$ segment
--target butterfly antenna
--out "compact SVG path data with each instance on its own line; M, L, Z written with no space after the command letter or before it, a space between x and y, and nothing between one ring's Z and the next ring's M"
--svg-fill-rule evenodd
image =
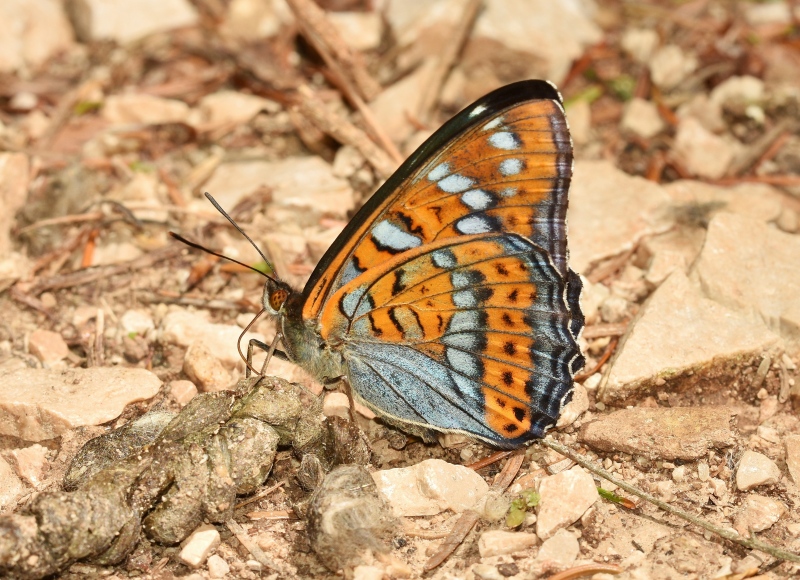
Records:
M205 196L215 208L220 213L227 219L232 226L236 228L241 235L249 241L272 271L274 272L274 268L272 264L261 250L249 236L233 219L208 192L204 192Z
M273 280L273 278L262 271L242 262L209 249L197 243L191 241L170 230L169 235L175 239L193 248L198 249L210 254L230 261L253 271L269 279Z

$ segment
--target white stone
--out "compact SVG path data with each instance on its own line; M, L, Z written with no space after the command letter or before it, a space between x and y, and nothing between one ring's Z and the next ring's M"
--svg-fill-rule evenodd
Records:
M650 60L649 64L651 73L651 77L655 85L664 90L669 90L675 87L697 68L698 64L697 58L693 55L685 53L678 45L666 45L657 50Z
M261 188L267 188L272 191L274 203L280 206L312 210L345 219L348 213L355 205L354 192L347 181L334 176L330 165L319 157L310 156L306 157L292 157L276 161L247 161L222 163L204 186L207 191L211 192L223 208L233 208L243 197L252 193ZM198 208L204 211L207 207L207 201L197 200Z
M673 272L677 270L687 273L691 264L693 264L700 252L705 238L705 231L700 228L685 228L649 238L643 241L640 247L642 253L648 261L645 281L652 287L658 287Z
M700 122L707 131L714 133L721 133L726 130L727 124L723 117L722 106L718 103L710 100L707 93L697 93L690 100L679 107L677 111L677 115L679 119L694 118Z
M800 285L800 268L796 268L800 254L800 237L788 234L749 218L727 213L720 213L710 222L704 248L695 267L695 271L705 293L713 299L725 305L762 320L772 329L795 341L800 340L800 294L796 290Z
M72 28L63 8L63 3L58 0L3 0L0 4L0 72L8 72L27 67L35 68L44 63L51 57L71 47L73 43Z
M581 293L580 300L581 308L585 317L585 321L588 326L599 322L599 310L601 305L610 293L608 287L601 283L594 284L582 277L583 288Z
M553 536L559 529L569 526L580 518L594 503L599 496L593 479L589 473L579 466L545 478L541 482L539 489L541 498L537 508L537 535L544 540Z
M127 404L152 398L160 390L161 382L156 375L144 369L115 367L93 367L88 369L69 369L63 370L25 369L0 374L0 434L10 435L30 441L38 441L58 437L68 430L81 426L102 424L118 417Z
M576 161L571 189L568 216L570 243L570 266L578 272L586 272L591 264L621 253L635 246L641 239L670 229L673 225L672 217L668 210L671 201L663 187L651 181L627 175L606 161Z
M784 442L786 454L786 462L789 473L796 485L800 486L800 435L786 435Z
M223 558L216 554L212 554L207 560L207 566L210 578L224 578L230 571L230 567L226 561Z
M23 153L16 153L0 152L0 200L3 210L0 214L0 256L8 256L12 248L10 237L10 231L14 223L16 213L26 203L28 192L30 170L28 156ZM4 3L0 2L0 7Z
M782 1L780 2L754 3L748 3L743 5L744 15L745 19L749 25L754 26L780 24L790 25L792 17L790 9L790 3Z
M348 396L344 393L334 392L326 393L323 403L323 414L327 417L337 416L345 419L349 419L350 413L350 408Z
M526 550L538 544L539 540L536 534L521 532L511 532L503 530L492 530L482 533L478 541L478 547L481 558L511 554Z
M170 99L139 93L124 93L107 97L102 110L102 117L113 125L152 124L158 124L178 122L186 122L190 109L184 102L174 99Z
M743 503L741 508L734 518L734 528L742 537L749 537L752 532L759 532L767 529L777 522L786 511L786 507L781 502L771 498L754 494L747 496Z
M154 33L167 31L176 28L194 25L200 18L189 0L138 0L133 4L127 0L72 0L70 7L77 34L84 41L110 39L122 43L132 42Z
M234 389L235 385L235 380L222 363L212 352L201 339L192 343L185 353L183 369L187 375L202 392L209 392Z
M28 336L28 351L35 356L46 366L51 366L67 357L69 353L69 348L60 333L41 329L37 329Z
M638 62L643 63L647 63L658 46L660 40L657 32L651 28L627 28L623 34L621 41L621 45L624 51L631 57Z
M332 167L333 174L337 177L344 178L348 178L355 174L357 170L363 167L365 160L362 154L355 147L348 145L344 145L338 149L335 155Z
M477 563L471 569L473 575L480 580L503 580L506 578L499 571L497 567L490 564Z
M670 378L690 371L698 373L716 366L720 361L757 356L779 342L779 337L770 331L760 322L731 310L722 305L703 296L700 290L681 271L675 271L661 285L646 302L639 314L636 323L632 325L612 360L604 393L605 400L625 397L639 389L655 385L658 380Z
M763 485L771 485L776 483L780 480L781 474L779 469L773 461L764 455L760 453L749 450L742 455L736 474L736 482L737 488L741 491L745 491Z
M101 243L96 247L92 257L92 265L97 266L118 264L128 262L142 256L142 250L132 243L128 242L111 242L109 243Z
M243 368L243 363L237 349L237 342L241 333L242 329L235 325L219 324L208 322L206 313L175 309L167 314L162 322L162 340L169 343L187 347L197 341L204 343L208 350L229 369ZM247 333L242 339L242 349L246 350L248 341L252 338L265 342L263 335L256 333Z
M383 580L384 576L384 570L380 567L368 565L360 565L353 568L353 580Z
M378 11L362 12L333 12L327 14L330 21L351 49L362 51L374 50L379 47L383 36L383 21Z
M170 396L181 406L185 406L199 391L193 382L186 380L175 380L170 383Z
M493 40L512 50L533 55L544 62L544 77L559 84L566 75L573 61L582 55L587 47L601 41L602 32L592 19L593 15L589 4L567 0L492 0L485 3L477 18L473 31L473 38L485 38Z
M561 428L565 426L573 424L582 414L588 410L589 406L589 400L587 392L583 385L575 384L572 399L562 410L557 422L556 427Z
M730 143L723 138L710 133L701 123L692 117L687 117L679 121L673 151L689 172L700 177L715 179L721 178L727 171L735 156L736 152Z
M120 318L120 325L123 332L127 335L134 333L138 335L145 335L151 332L155 329L155 325L149 311L138 309L132 309L126 311Z
M261 111L276 113L281 110L281 106L274 101L253 95L230 90L224 90L204 96L197 105L187 116L188 123L200 131L211 131L221 128L229 127L231 128L248 123Z
M220 30L227 37L245 41L253 41L274 36L284 27L292 23L294 19L291 10L284 0L232 0L228 6L226 15Z
M618 295L612 294L601 303L599 311L602 321L609 323L616 323L622 321L630 316L630 304L628 300Z
M371 474L378 488L388 500L395 515L399 517L434 515L448 509L458 513L475 506L488 490L488 484L473 470L461 465L454 465L438 459L429 459L411 467L401 468L378 471Z
M665 129L666 125L661 117L655 104L649 101L639 98L633 98L626 105L621 124L621 129L632 133L646 139L650 139Z
M780 214L776 220L776 226L783 231L789 233L797 233L800 228L800 216L797 211L787 207L782 209Z
M549 562L563 568L567 568L573 565L579 554L580 548L578 541L575 535L564 529L560 529L550 538L544 541L538 552L536 559L541 562Z
M744 75L746 76L733 76L728 78L713 89L709 95L711 101L718 104L723 107L734 105L743 105L760 102L764 99L765 93L764 81L756 77Z
M203 524L193 531L181 544L182 548L178 557L183 563L192 568L197 568L203 565L211 554L219 545L221 540L219 533L213 525L207 524Z
M47 455L48 449L38 444L35 444L29 447L11 450L11 455L14 459L16 463L16 470L19 476L35 488L36 488L43 482L43 475L48 458Z
M0 509L3 509L16 503L19 498L25 490L25 486L15 473L11 465L0 455Z

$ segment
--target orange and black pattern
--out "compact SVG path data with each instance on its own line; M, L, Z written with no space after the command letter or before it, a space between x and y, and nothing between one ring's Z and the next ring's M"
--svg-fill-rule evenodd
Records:
M317 267L303 293L302 319L315 322L321 343L339 348L354 394L372 409L399 422L470 434L501 447L512 447L545 433L556 421L572 390L572 375L584 364L576 340L584 323L579 304L580 280L567 266L566 209L572 166L571 142L558 91L544 81L525 81L499 89L465 109L424 144L357 214Z

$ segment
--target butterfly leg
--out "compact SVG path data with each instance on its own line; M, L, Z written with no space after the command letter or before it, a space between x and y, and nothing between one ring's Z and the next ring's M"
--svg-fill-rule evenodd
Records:
M262 366L260 375L264 375L268 364L272 356L284 360L289 360L287 355L282 351L276 349L277 344L282 337L282 333L277 333L271 344L269 345L257 339L251 338L248 343L246 362L246 378L249 378L251 373L254 347L257 347L268 354Z

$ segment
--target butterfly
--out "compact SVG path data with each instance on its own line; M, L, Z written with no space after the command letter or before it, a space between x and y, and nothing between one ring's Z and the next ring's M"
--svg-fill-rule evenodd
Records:
M453 117L420 146L361 208L323 256L301 293L272 276L265 283L262 302L266 312L276 318L286 357L323 381L345 377L355 398L390 423L429 440L430 431L459 432L501 448L513 448L543 435L555 422L572 393L574 375L585 363L576 340L584 324L579 302L581 279L568 266L566 215L573 160L572 145L560 95L549 82L532 80L507 85L481 98Z

